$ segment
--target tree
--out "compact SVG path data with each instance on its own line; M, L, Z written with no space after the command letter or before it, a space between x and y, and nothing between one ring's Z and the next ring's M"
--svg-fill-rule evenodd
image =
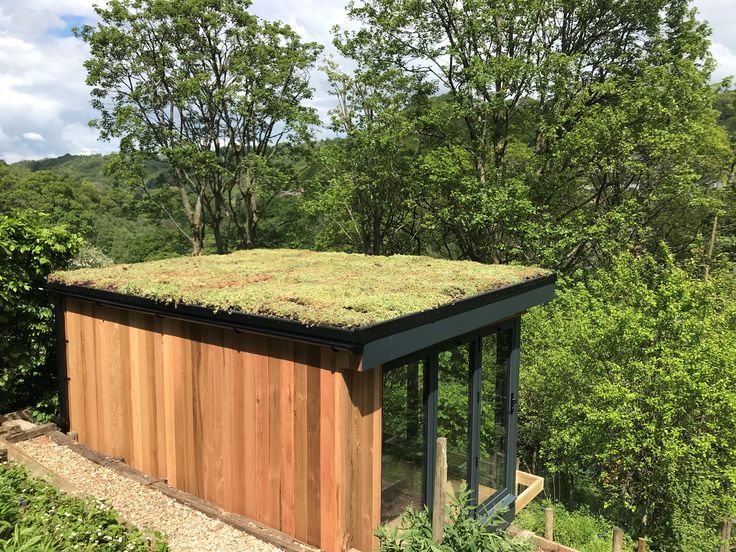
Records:
M717 274L707 281L676 266L671 255L665 251L659 260L648 254L637 257L627 254L616 259L610 271L597 270L584 282L564 284L552 304L531 311L523 320L524 341L520 387L520 456L534 469L563 474L575 481L591 480L610 517L630 530L630 534L650 536L654 550L704 550L717 548L719 521L736 511L736 448L736 280L731 273Z
M56 393L57 387L53 357L53 311L48 304L46 293L40 290L46 277L51 271L64 268L74 255L81 243L81 239L59 226L52 226L43 220L44 216L34 212L26 212L11 217L0 214L0 411L6 412L32 405L49 398Z
M337 43L344 54L376 72L400 71L443 94L421 117L426 144L417 179L424 184L422 206L434 224L452 237L451 255L488 262L537 262L571 271L578 267L601 263L621 248L646 247L655 252L662 233L676 251L687 251L712 216L706 200L716 182L722 179L729 148L712 109L713 91L707 82L714 64L708 52L708 28L696 19L686 0L604 2L545 0L494 2L443 0L372 0L348 5L348 14L363 25L358 31L342 33ZM678 216L687 208L688 217Z
M422 100L422 93L416 93L403 76L389 73L378 75L358 70L351 76L339 71L333 62L325 67L337 106L331 113L331 129L342 136L323 145L318 154L321 169L307 191L307 211L321 217L323 224L318 239L321 245L376 255L396 253L405 250L421 253L420 228L416 210L412 208L414 184L414 163L418 157L419 145L413 113Z
M0 212L7 213L14 211L34 210L47 214L47 222L51 225L65 225L86 239L93 241L96 233L95 222L102 203L102 196L95 187L87 182L77 183L70 178L45 170L14 177L6 171L0 174Z
M101 116L93 122L103 139L119 136L123 155L163 156L170 164L173 182L179 191L194 255L202 254L206 225L212 229L218 253L227 249L225 223L234 225L242 247L254 247L259 214L257 200L259 193L278 193L290 179L271 163L280 143L308 138L310 125L319 122L313 109L302 104L313 95L307 76L321 49L316 43L303 43L295 32L281 23L264 21L248 12L249 0L114 0L95 10L102 21L95 27L85 26L76 33L90 45L91 57L86 63L88 85L93 86L92 103Z

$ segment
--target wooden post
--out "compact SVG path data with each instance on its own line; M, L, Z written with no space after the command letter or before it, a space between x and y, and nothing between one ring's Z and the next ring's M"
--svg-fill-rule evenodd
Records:
M552 541L554 540L554 508L545 508L545 530L544 535L545 539Z
M435 473L434 484L434 490L432 516L432 535L434 540L438 543L442 542L445 512L447 474L447 440L443 437L438 437L436 443Z
M722 528L721 537L721 545L718 552L730 552L730 544L733 520L729 518L724 520Z
M638 540L637 552L646 552L647 548L647 543L646 538L640 537Z
M622 552L623 548L623 536L624 534L622 529L618 527L614 527L613 532L613 552Z

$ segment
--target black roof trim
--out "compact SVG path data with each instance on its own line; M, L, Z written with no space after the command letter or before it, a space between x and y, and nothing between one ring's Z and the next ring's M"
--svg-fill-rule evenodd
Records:
M399 333L422 326L540 288L555 284L556 274L531 279L521 283L500 288L432 309L399 317L383 322L349 329L325 325L308 325L292 320L270 316L249 314L238 311L216 311L209 307L181 304L171 304L107 290L100 290L84 286L67 285L48 281L44 289L50 293L73 297L101 304L174 318L269 335L329 346L359 354L365 344Z

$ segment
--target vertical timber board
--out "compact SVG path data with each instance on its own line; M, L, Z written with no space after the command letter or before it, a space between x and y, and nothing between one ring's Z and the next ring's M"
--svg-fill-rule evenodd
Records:
M100 431L99 426L98 381L95 365L96 354L94 308L91 303L75 300L75 307L81 316L81 325L79 338L81 347L81 368L84 372L84 420L83 424L85 432L83 443L99 451L100 444L99 435Z
M320 434L321 406L319 400L320 395L321 355L321 348L310 344L307 348L307 439L307 537L305 542L316 547L320 547L321 531L321 502L320 475L322 467L320 463Z
M180 403L177 402L177 394L181 394L183 385L182 366L182 350L178 345L179 340L174 333L180 323L170 319L162 319L162 353L163 377L164 419L166 440L166 471L168 483L172 486L181 489L184 483L183 473L180 473L178 460L181 456L181 448L176 445L182 440L177 438L177 432L181 431L179 425L181 421Z
M147 468L149 463L143 460L144 443L143 445L144 424L147 428L149 423L148 416L144 412L147 408L147 401L144 402L145 384L142 380L147 372L146 352L147 346L143 319L143 315L131 311L128 316L129 327L128 325L130 352L129 378L130 384L130 403L131 417L126 421L131 425L132 437L132 450L126 462L136 469L150 473Z
M381 506L381 481L382 437L382 367L375 367L371 372L372 379L371 383L372 391L369 397L370 419L370 450L368 454L371 465L370 493L371 499L371 510L368 523L370 532L371 545L368 550L378 549L379 543L374 531L380 522Z
M269 380L267 350L267 337L252 334L249 338L254 355L255 362L256 412L255 420L256 428L255 442L256 454L256 463L255 467L256 477L256 520L272 527L277 520L272 520L271 516L269 490L270 451L269 440L269 416L270 410L268 402L269 398Z
M209 445L207 457L211 465L211 480L212 501L222 505L225 501L225 481L223 475L225 471L224 460L224 421L225 417L222 408L224 398L222 384L224 380L225 353L224 344L224 329L209 327L208 349L209 353L207 359L208 384L211 390L211 401L208 406L208 418L207 431L210 435Z
M353 426L354 433L352 482L353 492L356 502L353 506L352 528L353 532L352 547L363 550L371 550L377 547L377 540L373 533L380 520L380 441L381 419L381 368L376 368L367 372L352 372Z
M188 363L185 372L185 395L183 408L185 413L186 427L185 431L186 439L185 457L188 483L187 491L196 496L203 496L201 473L201 441L202 437L201 406L200 396L197 389L201 365L202 344L200 340L200 334L203 327L195 324L184 324L184 341L188 350Z
M241 442L240 454L232 459L235 465L234 469L241 472L243 489L241 507L238 511L253 519L259 519L261 513L258 511L256 465L258 461L257 446L257 426L256 421L257 403L257 375L258 367L255 356L249 351L252 344L248 334L240 334L239 339L238 365L236 366L235 383L236 388L243 390L235 397L237 417L236 428Z
M339 552L340 540L339 529L341 522L339 515L339 495L337 467L338 456L336 445L337 430L336 421L336 411L337 403L336 398L337 388L335 384L335 353L330 349L322 347L321 352L320 387L319 391L320 417L320 500L321 521L320 533L321 537L320 547L327 552Z
M102 377L106 400L102 403L103 409L109 412L107 428L108 432L106 441L107 453L113 456L126 458L130 457L128 448L129 436L125 426L125 421L129 418L126 406L129 401L130 389L126 384L129 380L126 375L129 358L129 351L127 346L128 334L122 327L127 321L127 311L98 306L95 310L97 318L105 321L101 327L102 335L102 346L107 349L105 361L102 365Z
M267 484L269 501L268 516L270 527L282 528L281 515L281 490L280 485L281 477L282 445L281 411L280 407L281 395L281 358L287 352L282 339L267 338L268 404L268 421L267 431L269 439L269 458Z
M157 471L154 477L162 479L168 479L167 468L167 434L165 400L164 381L163 340L163 320L158 317L153 317L153 347L154 377L156 413L156 421L157 433L156 437L157 451Z
M337 527L339 539L338 550L350 550L353 546L354 525L353 520L355 514L354 509L356 501L354 494L355 490L354 486L355 446L357 442L354 433L353 398L352 394L353 382L353 374L357 366L357 360L355 356L346 352L336 352L334 356L336 404L335 436L336 442L336 465L338 469L338 509L339 526Z
M155 345L157 336L154 330L154 319L147 315L141 315L139 332L143 335L139 343L142 348L138 352L138 361L140 365L139 381L141 401L139 406L141 413L141 420L140 439L142 450L142 471L157 479L158 475L158 457L159 453L158 442L158 434L163 431L158 425L156 379L157 366ZM137 403L133 402L134 409Z
M282 357L279 362L281 388L279 392L280 399L279 408L280 406L279 416L281 421L280 456L281 460L280 467L280 504L281 518L280 529L287 534L293 535L295 530L295 482L294 426L294 342L279 340L282 348Z
M93 369L97 384L96 387L96 399L98 406L98 425L99 429L97 450L103 453L110 454L108 443L110 431L109 388L106 380L104 367L108 364L109 351L106 338L106 321L97 317L97 308L93 306L93 336L95 355L95 359Z
M295 343L294 381L294 493L295 524L294 531L296 538L306 542L308 525L307 514L307 474L308 464L307 427L308 422L307 413L307 374L309 368L307 364L307 345L300 343Z
M61 343L57 345L58 350L57 354L65 354L67 367L66 375L68 379L67 390L67 412L70 429L78 433L80 441L86 442L87 432L85 424L84 399L86 386L84 378L82 345L83 341L82 330L82 317L74 304L69 304L63 315L63 319L57 321L58 324L63 324L66 343L63 351ZM64 390L63 383L60 387L60 393Z
M236 461L243 453L243 438L242 431L236 431L236 420L243 418L243 408L242 404L243 388L242 382L243 372L238 365L238 345L235 332L230 330L223 330L223 360L220 384L222 436L222 478L226 481L223 489L222 506L228 511L243 511L245 488L244 482L245 476L244 470ZM240 403L236 403L236 397L240 398ZM236 376L240 377L236 383Z

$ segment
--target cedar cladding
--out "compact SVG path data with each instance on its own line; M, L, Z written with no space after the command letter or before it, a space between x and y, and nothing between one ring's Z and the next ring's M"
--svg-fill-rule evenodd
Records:
M131 466L178 489L205 499L229 511L241 514L329 552L356 549L371 550L378 544L372 534L380 519L381 368L359 373L357 357L325 347L193 323L66 298L64 320L67 365L70 429L77 432L81 443L104 454L121 457Z

